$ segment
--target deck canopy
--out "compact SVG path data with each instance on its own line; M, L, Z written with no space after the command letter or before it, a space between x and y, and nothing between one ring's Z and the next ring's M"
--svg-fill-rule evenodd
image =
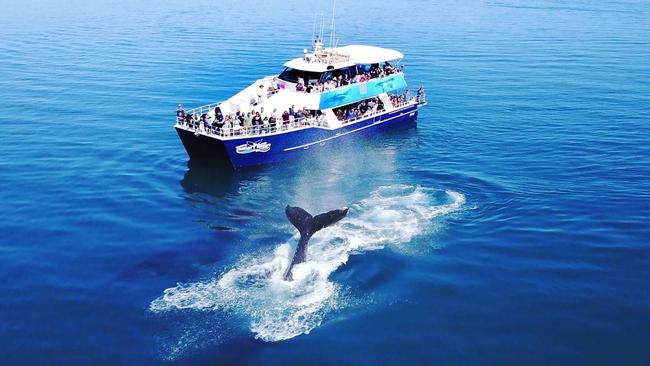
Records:
M331 49L325 49L323 53L317 56L313 54L307 54L303 57L293 59L284 64L288 68L312 72L324 72L332 68L337 69L352 66L356 64L375 64L389 61L400 60L405 56L400 52L395 50L373 46L361 45L350 45Z
M296 58L291 60L284 64L284 66L293 69L304 71L321 73L327 71L329 66L333 66L336 70L337 69L354 65L354 63L347 61L343 61L331 63L323 61L308 61L303 58Z
M347 55L350 57L350 61L356 64L372 64L403 59L404 55L400 52L395 50L373 46L361 45L350 45L333 49L337 53Z

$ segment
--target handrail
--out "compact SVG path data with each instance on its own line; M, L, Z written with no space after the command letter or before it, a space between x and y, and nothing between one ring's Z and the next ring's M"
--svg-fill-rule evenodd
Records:
M416 96L416 100L419 105L423 105L427 104L426 97L426 93L422 93Z
M205 113L208 113L223 103L223 101L219 101L219 102L209 104L193 108L194 109L185 110L186 115L187 114L191 114L195 116L199 116L199 117Z
M345 119L341 120L341 124L346 124L381 114L386 112L386 108L379 109L377 108L370 112L365 112L367 113L363 114L351 119ZM400 103L393 105L393 108L397 109L410 104L413 102L414 98L410 98L410 99L404 101Z
M314 127L316 126L327 127L327 122L324 116L318 117L303 117L287 122L277 118L275 126L271 126L267 124L245 127L241 127L238 122L231 126L227 124L220 128L202 123L197 119L198 115L194 114L195 118L189 123L178 118L176 122L179 126L186 128L197 134L202 133L215 136L224 137L255 137L262 136L274 133L288 131L308 127ZM378 108L351 119L346 119L339 121L344 125L375 116L386 112L386 108L378 109ZM421 99L411 97L407 100L391 106L398 108L411 104L415 101L416 103L421 104ZM192 109L197 110L198 108Z
M345 125L346 124L354 122L359 120L368 118L379 114L383 112L386 112L385 107L380 110L381 109L377 108L372 111L369 110L365 113L349 119L345 119L341 120L341 123Z
M394 104L393 103L393 108L397 109L402 107L413 103L413 101L417 98L410 97L410 98L401 102Z
M177 118L177 125L187 128L193 131L197 134L202 133L209 135L224 137L235 137L258 136L262 136L273 133L292 130L301 128L318 126L327 127L326 121L323 116L319 118L315 117L303 117L286 123L281 119L276 120L275 126L271 126L267 124L245 127L240 126L238 122L231 126L225 124L220 128L215 126L204 124L197 120L188 123Z
M327 122L324 116L316 117L305 117L293 120L288 123L279 118L276 119L276 126L272 127L268 124L246 127L240 126L239 121L232 119L221 127L218 127L199 121L199 117L210 112L224 102L218 102L187 110L184 115L192 117L190 122L178 117L176 119L176 124L189 129L197 133L204 133L223 137L244 136L260 136L281 131L287 131L301 127L320 126L327 127ZM404 100L395 104L391 104L393 108L398 108L414 103L420 105L426 105L426 96L424 92L414 97L407 94L403 94ZM374 109L363 114L350 119L345 119L341 120L341 124L346 124L374 116L386 111L384 107L383 109ZM277 90L271 94L277 93Z

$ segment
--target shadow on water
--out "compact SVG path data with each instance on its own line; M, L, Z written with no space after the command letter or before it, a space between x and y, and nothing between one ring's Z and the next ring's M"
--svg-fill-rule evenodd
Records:
M116 281L150 278L172 277L177 280L191 278L197 275L201 266L207 266L217 262L223 259L226 254L222 251L216 249L215 244L212 240L195 240L195 241L184 243L178 248L161 251L150 255L118 275ZM228 240L227 236L233 236L228 231L221 234L222 240Z
M186 241L174 248L153 253L137 262L117 276L116 281L139 279L157 279L168 277L178 280L184 280L194 277L200 273L201 268L218 262L225 257L227 252L219 248L219 243L230 242L236 240L238 234L230 224L218 224L212 219L213 213L208 212L210 219L200 218L195 218L195 222L203 223L213 233L209 238ZM261 169L246 171L235 171L227 165L217 162L190 160L188 164L188 169L180 183L184 191L190 195L187 200L204 203L210 207L214 207L214 201L202 195L205 195L219 199L228 196L237 194L239 187L245 182L255 179L256 175ZM233 207L229 209L229 215L246 221L257 214L242 207Z
M245 170L235 170L229 165L225 163L206 160L188 160L188 169L180 183L185 192L192 194L195 193L202 193L217 197L223 197L236 192L242 182L255 179L259 173L263 171L263 167Z
M197 275L201 267L210 265L223 259L227 252L218 247L220 243L228 243L236 240L238 235L237 231L233 229L231 224L215 224L213 219L201 218L200 214L194 221L205 225L208 230L212 232L209 238L183 242L178 247L157 252L149 255L118 275L116 281L139 279L159 279L165 277L171 277L177 280L189 279ZM180 183L184 191L189 194L187 200L204 204L204 207L215 207L215 201L209 197L220 199L228 196L237 195L240 186L258 178L260 173L265 168L243 171L235 171L229 165L212 161L190 160L188 164L188 169ZM241 220L248 220L258 214L243 207L230 207L228 211L229 215ZM205 215L212 217L214 213L210 211Z
M117 281L128 279L172 277L177 280L188 279L198 275L201 267L208 266L221 260L226 256L226 252L216 247L221 243L235 241L238 234L230 224L215 224L213 219L196 218L194 222L202 222L213 234L208 238L184 242L176 248L169 249L154 253L136 263L126 270L118 275ZM213 200L202 195L205 195L219 199L231 195L236 195L240 186L245 182L255 179L260 169L245 171L236 171L226 164L217 162L190 160L188 164L188 169L180 183L184 191L190 195L187 200L204 203L210 207L214 207ZM233 207L229 209L229 215L246 221L257 214L242 207ZM211 212L206 215L212 216Z

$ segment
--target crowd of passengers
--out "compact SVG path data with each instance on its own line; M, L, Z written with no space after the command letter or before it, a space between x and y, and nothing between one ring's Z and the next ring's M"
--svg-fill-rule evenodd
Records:
M177 120L202 131L228 136L266 133L286 130L307 125L323 125L325 121L321 110L309 110L307 108L297 109L294 104L280 115L275 108L269 115L264 113L264 106L258 111L250 111L246 113L238 111L234 114L223 114L220 107L216 107L213 111L199 115L186 113L183 107L179 104L176 112ZM333 109L338 121L347 122L377 113L385 110L382 100L376 96L357 103ZM396 107L413 100L408 89L404 93L397 95L389 95L392 106ZM417 92L416 99L418 103L424 100L424 89L421 85Z
M384 110L384 106L382 101L377 97L375 97L356 103L333 109L333 111L339 121L346 122L350 121L367 116L371 115Z
M389 62L386 62L382 68L379 64L372 64L369 71L364 73L360 73L353 77L349 77L347 74L335 76L330 80L323 83L319 82L311 83L305 83L304 79L300 77L297 80L295 90L299 92L315 93L319 93L332 90L339 87L346 86L351 84L362 83L376 78L380 78L394 74L398 72L403 72L403 66L396 68L392 66ZM269 96L284 88L284 84L279 83L277 77L275 77L267 90Z
M185 112L182 105L178 105L176 114L177 120L205 132L213 133L225 136L257 134L287 130L293 128L316 124L319 125L323 123L324 119L321 111L312 111L305 108L297 109L294 105L280 115L275 108L271 113L266 114L263 107L258 111L250 111L246 113L238 111L234 114L223 114L220 107L216 107L212 112L201 114L200 116Z
M381 99L377 97L375 97L360 102L333 109L333 111L339 121L348 122L375 114L384 110L384 105ZM389 95L390 100L393 107L397 107L413 100L408 89L403 93L398 95ZM419 87L417 95L418 101L424 93L423 87Z
M210 112L199 115L188 113L179 103L176 113L177 121L206 132L227 136L256 134L274 132L309 125L322 125L326 122L321 110L309 110L305 107L299 110L293 105L280 115L275 108L269 115L264 113L264 107L260 107L260 111L250 111L246 113L238 111L234 114L223 114L219 106ZM383 111L385 109L382 100L378 97L373 97L360 102L333 109L338 121L347 122ZM404 93L397 95L389 95L392 106L397 107L413 100L408 89ZM416 98L417 103L424 102L424 89L421 85L417 91Z

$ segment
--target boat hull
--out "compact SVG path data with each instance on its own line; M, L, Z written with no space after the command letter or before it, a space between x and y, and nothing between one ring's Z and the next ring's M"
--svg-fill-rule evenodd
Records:
M229 163L233 168L237 169L275 163L299 157L308 151L331 145L353 138L376 133L384 129L395 127L416 121L418 114L418 105L411 105L401 109L353 122L335 130L317 127L304 129L292 130L281 133L259 136L251 136L233 139L221 139L203 134L196 134L192 131L177 126L176 130L187 152L191 159L206 159Z

